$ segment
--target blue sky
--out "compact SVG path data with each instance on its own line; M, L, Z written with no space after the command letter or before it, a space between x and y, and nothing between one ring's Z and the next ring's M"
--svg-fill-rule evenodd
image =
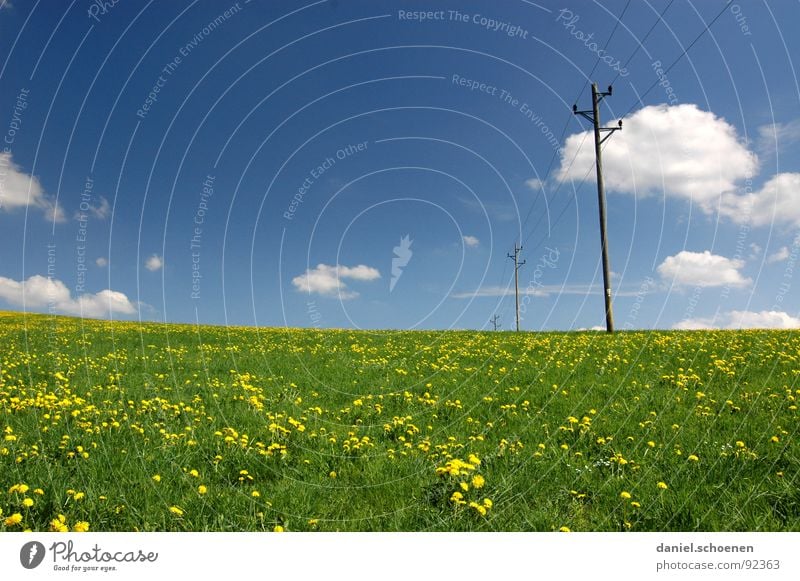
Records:
M605 149L610 254L617 328L800 327L800 297L793 277L800 268L800 87L795 73L800 41L789 27L800 15L797 2L547 2L403 2L333 1L311 2L59 2L11 0L0 7L0 230L0 308L100 317L244 325L385 328L485 328L494 313L505 330L514 324L513 269L506 255L522 242L523 329L588 329L604 323L593 149L586 122L571 115L572 104L590 108L589 80L615 87L600 109L608 125L624 116L623 131L610 137ZM665 71L718 13L720 18L673 67Z

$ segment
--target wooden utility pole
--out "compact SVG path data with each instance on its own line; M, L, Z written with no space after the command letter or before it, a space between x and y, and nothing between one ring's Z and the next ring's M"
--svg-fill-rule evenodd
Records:
M500 318L498 314L494 314L490 320L493 326L493 330L497 332L498 326L498 322Z
M520 321L519 298L518 270L527 262L524 260L519 263L519 253L522 249L522 246L517 246L515 241L514 253L513 255L509 254L507 256L514 261L515 288L516 322L516 331L520 331Z
M616 131L622 129L622 120L619 121L618 127L605 128L600 126L600 119L599 104L604 97L613 95L611 85L606 92L599 92L596 83L592 83L592 111L578 111L577 105L573 105L573 113L582 116L592 122L594 131L596 162L596 174L599 211L601 246L605 307L606 328L608 333L613 333L614 329L612 303L612 294L610 280L610 270L608 254L608 243L606 227L606 204L604 188L602 161L602 144ZM601 138L601 133L607 134Z

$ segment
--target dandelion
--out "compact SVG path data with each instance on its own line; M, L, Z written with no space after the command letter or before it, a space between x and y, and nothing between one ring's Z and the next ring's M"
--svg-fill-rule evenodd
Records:
M73 532L88 532L90 526L88 522L84 521L80 521L74 524L73 527Z
M24 500L23 498L22 505L27 508L33 507L34 503L33 499L29 498L25 498Z
M251 497L255 498L259 498L261 496L259 492L260 491L254 490L251 493Z
M690 454L687 458L688 461L693 462L697 462L699 461L699 457L694 454Z
M66 524L66 518L63 514L59 514L56 518L50 521L50 531L55 532L68 532L69 530Z
M172 506L168 509L172 514L176 516L181 517L184 515L184 511L180 508L177 506Z
M636 501L633 501L630 503L633 508L640 508L641 506L641 504L640 503Z
M483 501L483 505L488 509L492 508L493 506L493 502L488 498L484 498Z
M461 490L465 491L465 492L469 490L469 484L468 484L465 482L460 482L459 487L460 485Z
M198 488L198 494L203 495L205 495L206 494L208 490L206 486L204 485L199 485Z
M33 493L37 495L44 495L44 491L40 488L38 488L34 490Z
M280 525L277 525L273 528L273 532L279 533L281 532L285 532L285 531L284 527Z
M657 483L657 488L661 490L666 490L668 489L668 485L665 482L661 481Z
M570 528L566 526L563 526L559 528L559 532L567 533L572 532Z
M780 441L778 437L779 436L773 436L770 438L770 442L773 443L777 443Z
M19 513L14 513L6 518L4 522L6 527L14 526L19 524L22 520L23 516Z
M189 475L193 476L193 477L197 478L199 477L199 473L198 470L194 469L193 469L189 471Z
M162 478L161 475L157 474L156 474L152 476L152 480L157 483L160 483Z
M476 475L472 477L471 483L474 488L478 489L482 488L485 484L485 480L483 476L479 475Z
M620 493L620 498L624 500L627 500L631 498L631 494L629 492L625 491L624 491Z
M337 478L337 473L335 471L331 471L329 474L329 477L333 479Z
M85 493L81 492L76 492L73 496L73 500L78 501L80 501L84 499L85 497Z

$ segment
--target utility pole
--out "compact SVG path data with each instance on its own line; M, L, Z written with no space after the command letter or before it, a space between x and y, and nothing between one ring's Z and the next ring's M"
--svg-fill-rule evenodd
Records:
M521 267L527 262L525 260L519 263L518 256L519 258L519 253L522 249L522 246L517 246L515 241L514 253L513 255L509 254L507 256L514 261L515 287L516 315L516 331L520 331L520 324L519 295L518 272Z
M592 83L592 111L578 111L577 105L573 105L573 113L582 116L592 122L594 130L597 184L599 212L604 291L606 324L607 332L612 334L614 330L612 304L612 294L610 282L610 269L608 255L608 244L606 226L606 205L603 176L602 161L602 144L616 131L622 129L622 120L618 122L618 127L600 127L600 118L599 105L603 98L613 95L611 85L606 92L598 92L597 83ZM601 138L602 133L607 134Z
M500 318L499 315L495 314L490 320L490 321L493 325L493 330L497 332L498 326L498 322Z

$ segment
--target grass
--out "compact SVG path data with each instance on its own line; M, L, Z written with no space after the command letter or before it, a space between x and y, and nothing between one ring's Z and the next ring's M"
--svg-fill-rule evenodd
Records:
M201 531L346 530L373 531L553 531L565 527L573 531L800 530L797 444L800 338L791 331L571 333L388 332L212 327L98 321L0 312L0 510L0 530L44 530Z

